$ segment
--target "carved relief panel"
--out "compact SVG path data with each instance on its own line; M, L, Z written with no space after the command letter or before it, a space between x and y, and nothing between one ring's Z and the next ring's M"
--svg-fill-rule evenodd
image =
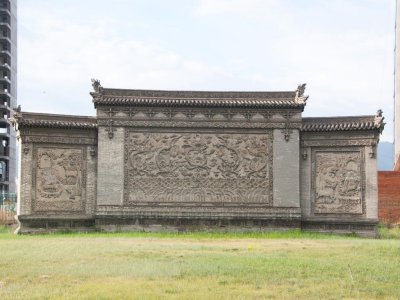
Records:
M313 208L315 214L363 214L364 209L363 200L364 185L363 162L363 156L361 151L313 151L314 161L313 160L314 167L313 173L314 179L314 199Z
M85 191L86 181L85 160L86 154L84 148L36 147L33 184L35 196L33 203L33 210L37 212L55 212L59 211L68 212L79 212L84 210Z
M127 131L125 145L125 204L132 205L140 203L217 203L246 204L253 203L265 205L272 205L272 146L271 133L255 134L244 134L180 133L165 133L131 132Z

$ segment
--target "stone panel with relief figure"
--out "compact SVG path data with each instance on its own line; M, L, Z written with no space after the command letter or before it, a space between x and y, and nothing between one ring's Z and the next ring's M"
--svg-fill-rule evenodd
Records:
M83 211L85 181L84 172L84 148L38 147L36 150L36 170L33 185L35 188L35 198L33 202L33 210L37 212L66 211L72 212Z

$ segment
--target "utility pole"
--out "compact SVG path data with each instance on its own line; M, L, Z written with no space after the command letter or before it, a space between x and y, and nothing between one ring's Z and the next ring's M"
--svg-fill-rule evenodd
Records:
M394 69L395 75L395 107L395 140L394 138L395 146L395 170L400 172L400 72L400 22L399 24L400 16L400 5L399 0L396 0L396 5L395 38L395 71Z

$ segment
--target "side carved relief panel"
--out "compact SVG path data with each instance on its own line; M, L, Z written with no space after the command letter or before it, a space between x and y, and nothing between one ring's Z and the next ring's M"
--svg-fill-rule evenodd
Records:
M33 166L33 190L34 194L33 201L33 211L46 213L57 212L82 213L84 212L86 196L86 149L83 147L69 148L65 147L35 147L35 152Z
M313 150L313 210L314 214L351 214L360 215L365 212L365 203L364 199L365 183L364 165L363 164L364 159L363 150L352 150L345 149L337 151L319 150Z
M191 205L198 203L210 203L210 205L240 205L253 204L265 206L271 206L273 201L272 196L272 134L268 132L251 134L229 133L159 133L127 131L125 143L125 205L136 205L146 203L150 204Z

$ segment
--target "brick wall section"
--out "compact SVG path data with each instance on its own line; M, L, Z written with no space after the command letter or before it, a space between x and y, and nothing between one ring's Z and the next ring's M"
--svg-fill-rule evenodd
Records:
M382 222L392 224L400 224L400 171L379 171L378 174L378 196L379 202L378 206L379 214L379 220Z

